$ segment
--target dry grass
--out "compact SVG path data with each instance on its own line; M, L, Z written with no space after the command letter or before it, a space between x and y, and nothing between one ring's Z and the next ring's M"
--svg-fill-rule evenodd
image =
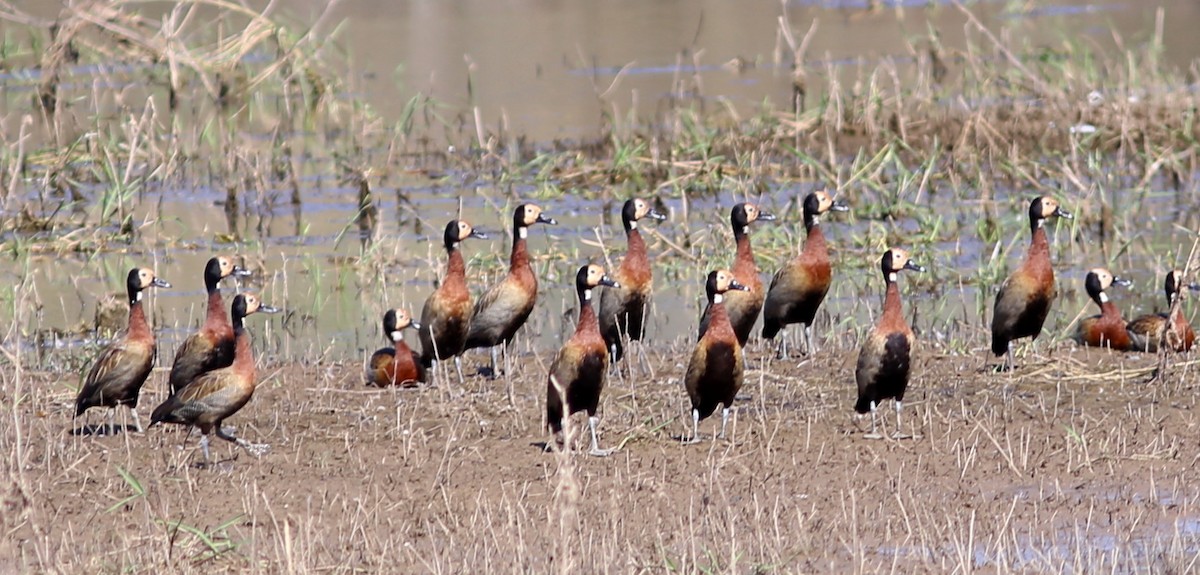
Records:
M603 404L604 443L622 447L611 459L544 453L540 447L543 374L531 361L516 377L516 404L508 407L502 384L472 379L464 394L435 390L365 391L359 385L357 366L270 366L254 402L233 420L241 435L273 444L271 453L259 460L222 443L215 452L224 460L210 469L199 468L194 436L180 449L184 433L164 430L105 438L69 434L70 393L50 391L54 373L6 374L3 383L8 398L19 384L40 391L8 413L0 427L9 474L4 487L7 567L20 570L77 572L170 571L347 572L386 570L432 572L966 572L1190 571L1200 555L1191 480L1195 396L1189 362L1156 386L1145 386L1143 371L1154 359L1057 348L1050 357L1029 356L1015 375L979 373L977 360L924 350L905 412L920 438L912 441L867 441L850 415L852 350L839 349L815 360L751 370L734 429L735 440L682 447L677 440L687 425L677 350L650 351L659 378L610 387ZM1101 377L1073 378L1083 366Z
M973 25L968 49L949 52L932 37L913 40L914 68L887 61L841 70L794 66L795 108L707 109L700 80L678 73L673 100L652 118L635 118L612 103L606 135L594 142L528 143L496 133L418 93L395 126L342 93L337 58L312 35L220 0L176 4L164 20L142 18L137 2L77 3L53 21L37 21L0 2L0 16L36 38L4 66L31 71L30 98L0 119L0 176L4 249L21 267L0 299L8 326L0 360L0 571L51 572L816 572L1190 572L1196 569L1200 528L1191 476L1195 464L1194 359L1171 362L1150 386L1157 358L1050 347L1048 357L1029 352L1016 374L982 372L983 308L1025 240L1022 211L1030 193L1058 194L1081 217L1053 235L1059 262L1111 262L1161 271L1179 265L1200 215L1192 211L1197 133L1188 73L1162 66L1158 36L1116 58L1099 57L1083 45L1050 54ZM49 304L32 286L31 269L69 256L106 271L118 256L197 249L190 238L168 237L161 198L181 186L208 185L223 193L227 227L215 243L232 242L260 272L255 288L325 306L333 290L356 306L381 310L395 269L436 268L437 249L419 253L380 232L382 190L395 189L395 209L416 231L440 229L396 183L414 177L440 185L474 183L474 209L502 221L520 198L607 206L635 191L670 203L674 225L648 230L660 285L694 285L700 271L728 257L727 199L757 198L794 223L797 191L830 184L856 207L834 233L838 276L827 312L828 353L799 364L769 361L756 348L732 441L678 446L688 424L680 378L689 345L680 339L647 346L654 377L613 378L603 403L603 444L622 448L608 460L540 451L546 350L522 340L511 406L502 381L401 391L364 391L357 366L314 328L317 310L302 309L260 336L262 386L253 402L231 421L245 437L274 445L261 460L221 444L222 464L200 469L194 440L173 429L105 438L71 435L70 404L88 350L46 351L40 317ZM876 276L865 273L882 247L896 242L930 257L931 273L906 285L923 345L905 414L921 437L913 441L866 441L852 416L851 358L873 311ZM264 248L274 211L291 204L296 218L331 179L355 208L332 243L364 238L351 254L278 263ZM547 283L613 243L588 229L583 242L544 242L536 256L537 272ZM799 241L782 225L754 230L762 268L772 270ZM805 62L805 38L781 19L781 64ZM570 302L536 316L529 332L563 330ZM470 265L481 286L504 265L502 255L479 254ZM1058 316L1086 306L1064 278ZM162 372L146 387L144 405L161 400ZM1150 217L1165 223L1148 241L1141 230ZM176 315L165 328L182 331L194 318ZM620 78L596 94L606 103Z

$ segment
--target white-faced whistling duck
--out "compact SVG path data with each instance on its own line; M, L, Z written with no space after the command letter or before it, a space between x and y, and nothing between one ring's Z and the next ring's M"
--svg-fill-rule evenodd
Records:
M1200 292L1200 285L1195 283L1184 285L1183 274L1181 270L1173 270L1167 274L1164 285L1169 309L1167 313L1144 315L1130 322L1127 327L1131 340L1131 349L1139 351L1157 352L1161 346L1179 352L1191 350L1195 340L1195 332L1184 314L1182 304L1175 301L1184 297L1184 289Z
M452 220L445 227L443 240L448 256L448 260L445 277L433 294L425 301L421 315L419 335L422 346L421 363L423 367L432 367L435 363L453 357L460 383L464 380L460 356L466 343L472 315L472 303L466 280L464 259L457 245L468 238L487 239L486 235L477 231L467 222L460 220Z
M574 333L558 352L550 368L547 385L546 424L551 433L556 435L562 431L564 418L580 411L586 411L591 437L591 448L589 453L594 456L606 456L610 452L600 449L596 428L598 404L605 382L609 360L609 352L600 331L598 321L591 302L593 290L601 285L619 289L619 284L606 276L604 268L597 265L585 265L578 270L575 281L580 308L578 322Z
M491 348L491 377L495 378L498 374L496 345L505 344L506 377L511 375L507 349L515 334L524 324L533 310L537 298L538 281L530 264L527 248L528 227L538 223L556 224L555 220L546 216L538 205L524 203L513 212L513 241L508 274L498 283L492 286L478 298L475 304L464 351L477 348Z
M384 313L383 326L385 336L393 343L392 347L379 348L370 358L365 375L366 384L378 387L397 386L411 386L426 381L426 371L417 354L408 347L403 336L403 330L410 328L420 330L425 326L412 320L407 310L391 309Z
M169 283L155 277L154 271L147 268L134 268L128 273L126 285L129 301L128 327L101 351L90 370L77 396L75 417L96 406L113 408L109 416L109 431L113 431L113 418L116 406L125 405L130 408L137 432L143 431L136 409L141 389L151 371L156 353L155 336L146 319L142 304L142 292L151 287L170 287Z
M249 276L250 272L236 265L227 257L217 256L209 259L204 271L204 281L207 293L207 309L205 322L199 331L190 335L177 349L169 377L170 393L177 391L202 373L230 365L233 361L234 339L233 328L226 311L219 284L222 279L231 276Z
M1085 287L1089 296L1100 308L1102 314L1083 319L1079 323L1073 338L1079 344L1097 347L1104 347L1119 351L1128 351L1131 346L1131 339L1120 311L1110 299L1105 290L1114 285L1125 287L1131 286L1132 282L1113 275L1108 269L1096 268L1089 271L1085 280Z
M725 303L727 295L736 291L749 291L748 287L740 283L732 272L725 270L714 270L707 275L706 286L710 322L693 351L685 377L685 386L689 395L692 409L693 429L692 437L684 443L699 443L698 423L713 413L718 405L722 406L722 420L720 437L724 437L731 406L743 383L744 369L741 347L729 318Z
M1028 337L1037 338L1057 294L1050 256L1049 244L1044 227L1045 220L1054 217L1072 219L1071 214L1065 210L1052 198L1044 196L1032 200L1028 213L1032 236L1030 245L1024 261L1002 284L995 300L992 324L992 337L991 350L997 356L1006 356L1005 368L1011 370L1014 366L1011 344L1013 340Z
M244 317L256 313L276 313L278 309L262 304L254 294L240 294L234 297L231 307L232 322L235 335L235 358L230 366L202 374L170 397L153 411L151 425L162 422L197 427L202 432L201 447L206 462L210 461L209 446L209 435L215 432L217 437L237 444L257 457L270 449L268 444L255 444L233 435L231 430L222 428L221 424L247 404L253 396L257 383L251 336L244 326Z
M638 228L639 221L647 217L660 221L665 220L666 216L655 211L649 202L635 198L624 202L621 216L627 239L627 251L613 278L621 287L602 290L599 297L599 314L600 328L609 349L611 362L619 361L624 353L622 338L627 338L631 341L638 341L642 339L645 329L645 315L652 291L652 270L647 254L646 244Z
M732 208L730 218L736 244L736 253L732 272L739 283L747 287L749 291L732 291L725 295L725 306L740 346L745 346L754 325L763 306L765 295L751 246L749 235L749 224L758 220L767 221L775 220L775 216L761 211L756 205L749 203L739 203ZM699 334L702 337L709 324L709 309L706 309L701 318Z
M802 324L805 343L804 354L813 354L816 350L816 341L813 337L812 325L817 311L831 286L831 267L827 244L820 226L820 217L830 211L848 211L849 207L842 203L834 201L827 192L818 191L806 195L803 205L803 215L807 238L801 252L787 263L775 274L767 294L763 312L764 321L762 337L768 340L772 339L783 329L792 324ZM786 340L785 336L780 338L777 354L780 358L787 358Z
M894 398L897 419L894 437L901 438L910 437L901 433L901 417L902 403L909 380L911 365L911 354L914 342L913 332L904 318L897 279L898 271L905 270L923 272L924 268L912 262L905 251L894 248L886 251L881 258L881 270L887 285L882 314L875 327L867 335L860 350L855 373L858 392L855 411L860 414L871 413L871 432L864 437L872 439L882 438L876 432L876 412L878 404L885 399Z

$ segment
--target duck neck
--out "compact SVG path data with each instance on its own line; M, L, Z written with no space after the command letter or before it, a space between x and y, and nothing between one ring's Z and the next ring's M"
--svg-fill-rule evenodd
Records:
M828 255L828 249L826 241L816 216L806 220L806 240L802 253L814 256L824 255Z
M629 229L627 226L627 251L622 266L644 266L648 264L647 255L647 250L645 242L637 228Z
M255 368L252 347L251 336L244 326L242 317L234 317L232 323L235 336L235 354L233 364L233 368L240 373L249 375L253 379L254 372Z
M215 283L208 286L208 292L206 318L206 326L211 328L220 327L228 327L229 325L225 311L225 306L222 295Z
M900 294L895 272L892 272L886 279L886 287L885 298L883 306L883 314L880 321L881 324L885 324L897 322L903 322L903 315Z
M510 260L510 270L516 270L529 267L529 262L527 250L527 243L528 227L519 225L514 227L513 234L513 242Z
M147 321L139 292L130 303L128 318L128 334L131 339L148 339L153 341L153 333Z
M593 289L591 288L578 290L578 295L580 303L580 309L578 322L576 332L592 332L599 333L598 320L592 305Z
M459 249L455 246L447 246L448 256L447 272L444 280L444 284L460 284L465 287L465 261Z
M1105 318L1111 318L1120 319L1121 315L1120 311L1109 298L1106 292L1101 291L1093 298L1095 302L1101 310L1101 316Z
M1027 258L1031 260L1036 260L1048 261L1050 256L1049 249L1049 244L1046 233L1043 227L1035 223L1033 229L1029 252Z
M756 266L753 255L749 234L744 230L735 229L736 253L735 261L733 270L735 275L744 280L744 275L756 272Z

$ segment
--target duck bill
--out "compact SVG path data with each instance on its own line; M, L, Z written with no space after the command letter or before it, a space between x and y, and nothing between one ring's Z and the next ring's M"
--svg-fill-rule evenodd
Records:
M238 277L246 277L252 275L252 272L249 270L240 266L235 265L231 274L232 275Z
M472 238L484 240L488 239L488 235L485 233L478 230L472 229L472 231L468 234L468 238Z
M619 288L620 284L606 275L599 280L599 285L615 288Z
M537 216L536 222L546 224L553 225L557 224L556 220L547 216L544 213Z
M172 287L170 283L166 281L159 278L155 278L150 285L154 287L163 288L170 288Z
M1053 214L1057 217L1070 220L1073 219L1073 215L1068 211L1059 206L1055 210Z
M271 314L281 312L280 308L275 307L270 305L260 304L256 312L262 313L266 313Z
M917 264L911 261L909 261L904 264L904 269L916 272L924 272L926 271L924 267Z
M417 330L421 330L422 328L422 324L416 321L411 321L407 327L410 328Z
M759 212L758 216L757 216L756 220L763 221L772 221L776 220L776 216L770 213L764 212Z
M666 215L655 210L651 209L647 214L647 216L657 221L664 221L668 218Z
M850 206L840 201L834 201L831 207L831 211L840 212L845 212L850 211Z
M1187 285L1187 289L1191 291L1200 291L1200 283L1191 283Z
M748 292L752 290L747 286L735 280L729 282L729 290L738 290Z
M1114 276L1113 280L1113 284L1124 288L1128 288L1133 285L1133 281L1123 278Z

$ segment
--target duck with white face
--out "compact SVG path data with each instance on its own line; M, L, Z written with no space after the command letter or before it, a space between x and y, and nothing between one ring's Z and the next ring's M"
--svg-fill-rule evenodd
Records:
M127 275L126 280L129 308L127 329L111 341L98 355L77 395L75 417L81 415L92 407L110 407L108 431L115 431L114 420L116 407L124 405L130 408L136 432L143 431L137 411L140 391L151 372L156 354L156 342L154 334L146 318L142 304L143 292L151 288L170 288L169 283L157 277L154 271L148 268L133 268Z
M730 270L714 270L707 275L706 284L710 322L695 347L685 375L685 386L690 399L693 425L691 438L684 441L687 445L699 442L698 426L700 421L713 414L719 405L722 409L721 438L726 436L727 425L733 402L743 384L744 376L744 360L741 346L727 311L725 302L728 294L749 292L750 288L739 282Z
M1195 333L1186 316L1181 302L1187 291L1200 291L1200 284L1185 282L1182 270L1172 270L1165 278L1164 285L1168 306L1168 312L1143 315L1130 322L1127 327L1131 340L1131 349L1153 353L1164 347L1179 352L1189 351L1195 342Z
M1094 268L1088 272L1085 281L1085 287L1089 296L1099 307L1101 311L1100 315L1089 317L1080 321L1074 336L1076 342L1083 345L1108 348L1117 351L1126 351L1131 349L1132 342L1119 308L1112 302L1106 290L1113 286L1130 287L1133 282L1116 276L1106 268Z
M581 266L575 277L575 285L580 306L579 317L574 333L560 349L551 365L547 380L546 427L555 436L562 432L565 418L581 411L587 412L591 441L590 456L607 456L611 451L600 449L597 429L599 403L606 381L609 363L608 350L599 328L599 323L592 304L594 290L600 287L619 288L620 284L607 276L603 267L593 264ZM551 437L551 445L557 440Z
M880 261L880 268L886 284L886 289L882 312L877 323L863 341L855 371L858 395L854 410L860 415L869 413L871 417L871 431L863 437L870 439L879 439L883 437L876 432L876 414L878 405L885 399L894 399L897 422L893 438L908 438L912 436L902 433L902 403L908 386L912 364L912 353L915 343L914 335L904 316L898 283L899 272L906 270L920 272L925 271L923 267L913 262L906 251L895 247L885 251Z

